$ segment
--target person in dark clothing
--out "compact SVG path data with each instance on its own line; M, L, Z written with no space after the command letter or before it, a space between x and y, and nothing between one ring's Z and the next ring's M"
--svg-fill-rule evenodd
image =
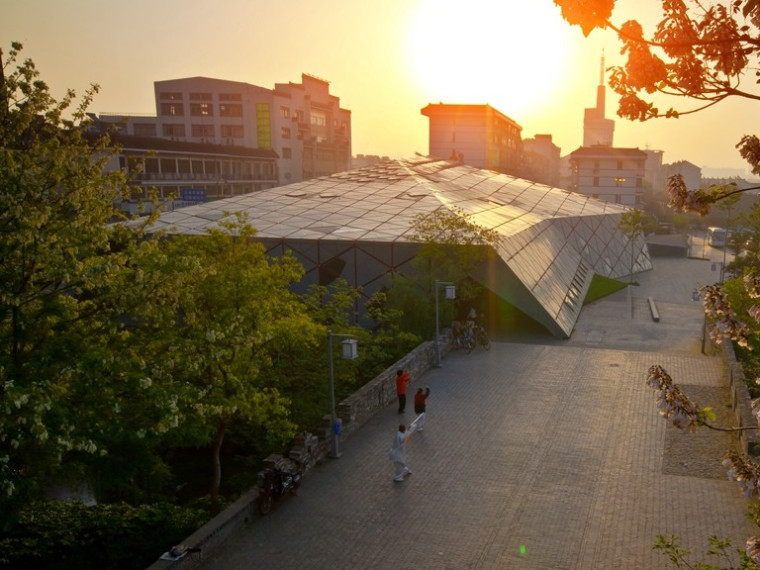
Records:
M401 369L397 370L396 383L396 388L399 406L398 413L404 413L406 404L406 393L407 385L410 381L410 377L408 373Z
M430 389L427 385L424 390L421 386L414 395L414 411L419 417L415 419L416 431L422 431L425 423L426 403L427 398L430 394Z

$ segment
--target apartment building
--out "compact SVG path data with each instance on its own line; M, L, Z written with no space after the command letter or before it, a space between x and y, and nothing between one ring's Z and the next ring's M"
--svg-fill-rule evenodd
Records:
M560 183L560 160L561 149L553 143L551 134L538 134L531 138L523 140L523 149L525 164L525 171L524 175L526 179L555 187L559 187Z
M351 166L351 112L340 107L340 99L329 93L329 82L303 73L301 83L279 83L272 89L241 82L203 77L197 77L158 81L154 83L156 116L131 116L99 115L97 120L118 125L119 133L144 138L160 138L175 141L249 148L276 153L276 179L281 185L348 170Z
M569 155L571 174L570 190L608 202L637 207L643 205L645 167L648 154L636 148L616 148L604 146L594 146L592 147L580 147Z
M684 160L668 163L662 166L663 176L666 181L672 176L681 175L688 190L697 190L703 186L702 177L702 170L699 166Z
M522 127L513 120L487 104L428 104L420 112L429 118L429 155L433 157L456 160L474 167L519 176L523 175L522 141L521 136Z
M278 186L276 161L278 157L273 150L259 149L237 146L187 142L119 134L113 134L111 139L117 149L106 165L106 171L122 170L127 173L132 191L130 199L121 203L122 208L136 214L153 191L166 209L241 195Z

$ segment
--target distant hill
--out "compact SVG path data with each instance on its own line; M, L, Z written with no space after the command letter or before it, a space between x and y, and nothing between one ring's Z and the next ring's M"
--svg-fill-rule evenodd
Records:
M703 179L709 178L712 179L740 178L750 182L754 182L760 185L760 178L750 172L745 168L717 168L702 166L701 169L701 175Z

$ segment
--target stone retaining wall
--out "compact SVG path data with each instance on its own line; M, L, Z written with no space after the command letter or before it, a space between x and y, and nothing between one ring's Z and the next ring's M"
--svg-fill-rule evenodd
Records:
M728 376L731 392L731 403L734 414L736 427L758 427L758 421L753 412L752 403L742 367L736 358L733 344L728 341L724 341L719 348L728 369ZM741 451L746 454L757 459L760 455L760 436L756 430L741 430L737 436Z
M336 406L336 412L340 425L340 443L347 441L373 416L381 410L396 401L396 389L395 384L396 370L403 369L409 373L414 385L436 362L434 341L426 341ZM205 555L257 516L257 502L259 490L254 488L183 541L184 545L201 549L200 554L189 554L177 560L158 560L146 570L173 570L193 566L198 556ZM323 420L323 429L319 435L301 434L294 439L288 458L300 463L305 473L315 465L328 457L333 432L331 417L328 413ZM449 349L448 330L441 338L441 356L445 355ZM265 465L271 466L278 462L283 456L275 454L265 459ZM167 550L174 545L167 545Z

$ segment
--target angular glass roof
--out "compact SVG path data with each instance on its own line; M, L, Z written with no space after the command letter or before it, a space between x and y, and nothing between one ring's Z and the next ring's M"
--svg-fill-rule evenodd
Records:
M568 337L580 312L583 300L594 272L615 278L631 273L631 248L629 240L617 229L620 217L628 208L496 172L477 169L460 163L418 157L410 159L388 161L364 168L163 213L152 228L170 233L199 234L217 226L225 212L246 211L250 223L257 229L257 238L265 242L286 244L290 241L321 243L334 241L396 245L412 244L414 215L430 213L440 208L460 209L479 225L495 230L502 237L495 251L504 266L494 273L493 268L479 277L483 284L546 326L554 335ZM635 242L634 272L652 268L643 237ZM383 275L361 276L362 260L354 260L355 286L381 285ZM389 266L384 271L393 272L398 268Z

